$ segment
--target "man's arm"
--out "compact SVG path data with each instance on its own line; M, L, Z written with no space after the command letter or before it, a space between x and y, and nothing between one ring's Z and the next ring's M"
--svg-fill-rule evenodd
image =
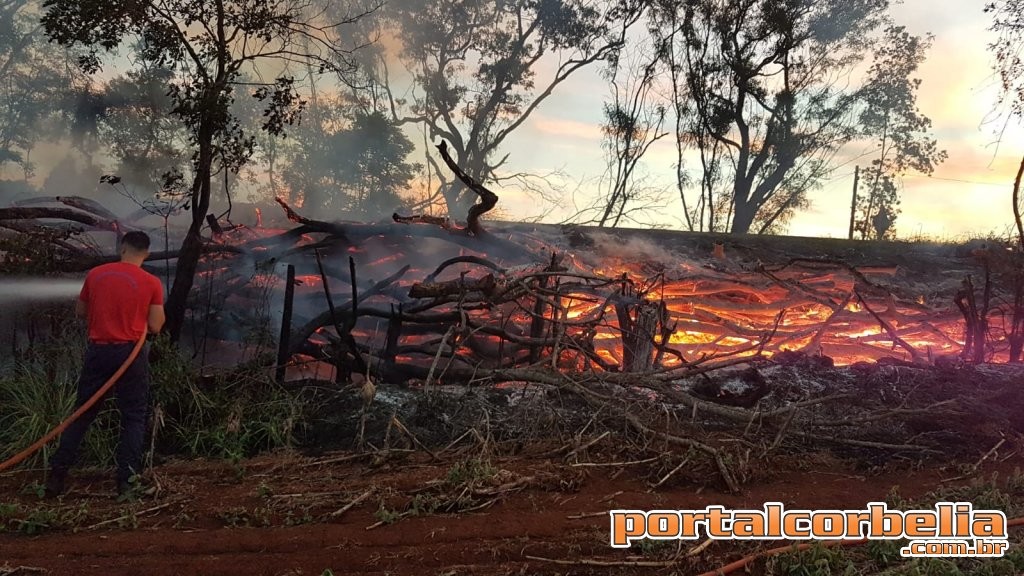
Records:
M147 323L150 334L159 334L165 324L164 299L163 286L159 279L154 276L150 275L152 291L148 313Z
M79 299L76 303L76 308L75 313L77 317L82 318L87 318L87 306L85 301Z
M149 309L147 322L150 333L154 334L158 334L164 325L165 321L165 315L163 305L150 305Z

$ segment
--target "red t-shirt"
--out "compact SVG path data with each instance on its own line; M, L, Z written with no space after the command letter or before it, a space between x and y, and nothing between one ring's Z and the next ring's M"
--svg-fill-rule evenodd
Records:
M88 336L91 341L108 342L137 342L148 329L148 314L150 305L162 305L164 294L163 287L159 279L135 265L119 262L99 266L91 270L85 280L79 298L87 306Z

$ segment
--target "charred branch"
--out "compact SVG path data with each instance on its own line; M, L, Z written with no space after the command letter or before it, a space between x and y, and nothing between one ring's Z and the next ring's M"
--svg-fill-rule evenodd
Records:
M308 340L312 335L325 326L332 324L336 324L330 310L328 310L308 322L294 333L291 338L294 347L300 345ZM410 270L407 265L391 276L377 283L358 297L362 301L379 294L403 277ZM362 315L371 315L371 312L376 312L377 317L390 318L391 314L381 311L361 310ZM351 309L351 302L347 302L339 308L344 309ZM334 317L345 313L337 310ZM399 312L399 318L404 316ZM295 354L300 350L294 349Z
M451 157L448 151L447 142L442 141L437 147L444 162L466 187L479 196L480 202L470 207L467 222L467 227L470 233L478 237L482 236L486 233L479 222L482 215L494 208L498 201L498 196L463 171Z
M479 202L469 208L467 218L467 225L465 229L459 229L453 226L449 219L422 215L417 215L404 217L397 214L393 215L394 222L402 224L423 223L432 224L452 233L468 234L478 238L488 236L480 222L481 217L495 207L499 199L497 195L470 176L453 160L449 153L447 142L442 140L437 147L444 162L462 183L479 197Z
M955 302L964 317L966 326L965 335L965 344L962 355L963 359L978 364L985 362L987 349L988 319L991 294L991 280L986 268L986 283L980 308L977 302L974 284L970 277L965 279L962 288L955 297Z
M329 286L329 282L323 267L322 259L319 251L315 251L316 260L321 278L331 320L342 343L348 348L348 352L352 355L353 365L359 374L368 374L367 365L360 352L351 334L350 327L354 323L354 319L342 324L335 308ZM343 378L348 379L351 375L351 367L336 363L339 369L336 373L336 380ZM357 310L354 298L351 303L353 311ZM346 367L350 370L341 370Z
M395 224L338 223L315 220L302 216L280 198L275 198L276 202L283 208L289 220L301 225L285 233L282 238L296 241L305 234L320 233L332 236L350 245L355 245L369 238L379 236L401 238L410 236L440 239L476 251L494 251L497 255L512 259L531 261L535 260L535 256L518 244L490 235L480 238L475 238L454 227L417 226L411 227L399 222L408 223L421 220L411 220L399 216ZM276 240L258 240L252 246L266 247L280 243Z
M117 231L117 225L115 221L105 219L98 216L77 210L66 208L34 207L9 207L0 209L0 221L21 220L65 220L79 223L100 230Z
M892 340L894 345L898 345L903 348L908 352L915 363L921 360L920 355L916 349L902 338L898 334L895 328L870 307L866 300L861 296L859 292L855 291L855 293L862 306L875 318Z
M410 290L409 297L414 298L442 298L448 296L457 296L472 292L479 292L488 297L494 294L498 285L493 274L488 274L480 278L474 279L459 278L455 280L440 282L427 282L415 284Z

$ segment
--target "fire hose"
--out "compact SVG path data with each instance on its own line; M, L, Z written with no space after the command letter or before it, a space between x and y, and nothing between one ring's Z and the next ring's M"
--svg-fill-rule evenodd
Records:
M99 390L71 415L56 427L33 444L21 452L0 464L0 472L5 471L19 464L37 452L44 446L65 431L67 427L89 410L102 399L124 374L140 353L146 340L146 331L135 345L128 357L113 375L101 386Z

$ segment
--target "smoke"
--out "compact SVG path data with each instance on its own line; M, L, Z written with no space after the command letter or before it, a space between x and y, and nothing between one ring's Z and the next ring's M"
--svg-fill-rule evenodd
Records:
M0 279L0 306L7 306L29 302L53 302L77 298L85 279L45 278L19 278L17 279Z
M601 258L611 258L629 261L643 261L657 263L667 268L677 268L682 260L680 256L648 239L634 236L625 239L618 235L609 233L593 233L592 237L596 254ZM601 265L598 261L595 265Z

